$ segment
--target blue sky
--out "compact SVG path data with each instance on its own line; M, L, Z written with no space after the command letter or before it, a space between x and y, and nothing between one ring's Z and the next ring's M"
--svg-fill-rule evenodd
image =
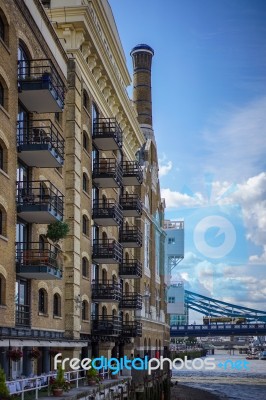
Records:
M189 223L192 210L197 209L202 218L219 206L219 212L232 223L238 236L243 250L237 267L234 261L235 250L219 260L211 260L196 252L193 246L193 226L188 226L186 237L186 253L184 261L180 263L174 277L184 279L188 288L200 293L266 310L266 178L266 8L266 0L163 0L109 0L115 18L130 72L132 68L130 51L137 43L146 43L155 49L152 72L153 120L160 161L160 178L162 194L166 199L167 209L166 216L172 219L183 217ZM241 221L231 212L234 205L241 209ZM214 233L213 246L219 247L222 236Z

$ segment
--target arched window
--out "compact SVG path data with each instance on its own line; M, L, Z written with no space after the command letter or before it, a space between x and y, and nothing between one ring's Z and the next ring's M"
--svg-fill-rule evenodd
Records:
M83 149L87 151L88 153L89 151L89 138L86 132L84 130L83 132Z
M107 310L106 306L103 306L102 309L102 317L108 316L107 315Z
M102 271L102 282L105 283L107 282L107 272L104 268Z
M88 277L89 271L89 263L87 258L85 257L83 257L82 260L82 274L84 277Z
M84 88L83 91L83 105L86 110L89 110L89 97L87 92Z
M85 300L83 300L82 303L82 320L88 321L87 320L89 319L88 312L88 302Z
M30 75L30 60L29 53L24 43L20 41L18 49L18 74L20 78L25 78L25 77Z
M59 316L60 318L61 314L61 296L57 293L54 294L53 303L53 312L54 316Z
M2 235L3 227L3 213L1 209L0 210L0 235Z
M129 294L129 284L127 281L125 284L125 294Z
M46 314L47 314L48 310L48 297L47 293L45 289L41 288L40 290L39 288L39 313Z
M87 194L88 192L88 185L89 187L88 182L88 177L86 173L83 173L83 192L84 190Z
M85 215L83 215L82 220L82 230L83 234L88 235L89 227L89 221L87 216Z
M4 106L4 88L1 82L0 83L0 104L3 108Z
M2 145L0 142L0 169L2 169L3 171L4 167L4 150Z
M2 41L5 41L5 25L2 17L0 14L0 39L2 39Z
M5 209L1 206L0 207L0 235L5 236L6 238L7 234L7 230L6 217L6 213Z
M6 281L5 277L1 274L0 275L0 305L5 305L6 303Z

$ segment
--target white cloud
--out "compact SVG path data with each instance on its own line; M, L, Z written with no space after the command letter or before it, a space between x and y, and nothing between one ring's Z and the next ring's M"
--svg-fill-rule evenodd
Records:
M159 177L165 176L166 175L171 171L172 167L172 163L173 162L169 161L164 165L159 165Z

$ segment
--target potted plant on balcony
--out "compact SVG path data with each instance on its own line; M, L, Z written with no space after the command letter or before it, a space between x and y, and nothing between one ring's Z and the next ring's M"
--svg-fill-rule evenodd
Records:
M99 384L100 379L98 370L96 369L91 365L91 367L87 372L87 382L89 386L92 386L97 384L98 382Z
M23 352L19 349L12 349L8 351L8 356L12 361L16 362L20 361L20 360L23 356Z
M59 269L62 269L65 256L64 255L59 244L61 239L62 240L68 235L69 231L69 225L65 222L58 221L48 225L47 229L46 238L53 242L54 245L56 249L55 254L56 264Z
M47 230L46 237L51 240L54 244L57 247L60 241L60 240L65 238L69 232L69 225L65 222L59 221L57 221L48 225Z
M62 395L64 391L68 391L70 389L70 385L68 381L67 382L64 376L64 371L61 365L58 368L56 378L51 378L50 381L50 388L53 394L53 396L58 397L62 396Z
M6 379L4 371L1 367L0 369L0 399L3 400L7 400L11 399L8 388L6 384Z

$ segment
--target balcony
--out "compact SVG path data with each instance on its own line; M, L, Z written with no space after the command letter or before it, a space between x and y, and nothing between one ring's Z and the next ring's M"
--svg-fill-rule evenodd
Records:
M123 220L122 207L113 199L108 199L106 200L94 200L93 205L93 215L92 215L94 222L95 223L99 226L119 226L122 224Z
M31 317L30 306L28 305L16 304L15 318L15 322L16 326L26 327L30 327L31 323Z
M101 315L92 319L92 334L95 335L110 335L117 336L121 334L122 327L122 323L120 318L116 316L108 315Z
M141 337L142 335L142 325L140 322L136 321L123 321L122 324L122 331L121 336L126 337Z
M102 281L92 282L92 301L95 302L119 302L121 299L121 285L111 280L106 280L108 281Z
M138 161L125 161L121 163L121 165L123 173L123 186L134 186L141 185L143 181L143 175L141 167Z
M51 113L62 112L64 105L65 88L63 82L57 72L51 60L47 59L37 59L26 61L22 60L18 62L18 95L19 99L30 113Z
M63 220L63 199L64 197L60 191L49 181L33 181L27 182L19 181L17 184L17 213L20 218L29 223L50 224L50 223Z
M119 308L122 309L142 309L142 298L141 294L132 292L134 293L124 293L122 294L122 298L119 304Z
M93 241L93 246L92 259L94 263L99 264L119 264L122 262L123 254L123 249L121 245L121 244L116 241L111 239L105 240L104 240L97 239Z
M134 194L127 194L120 197L120 204L122 208L122 212L124 217L140 217L142 213L142 203L138 195Z
M31 167L48 168L55 168L62 167L64 160L64 140L54 125L50 120L33 120L27 127L24 122L19 120L17 123L18 126L17 131L17 146L19 158L26 164Z
M120 234L120 243L125 247L130 248L134 248L141 247L142 245L142 234L139 228L135 226L134 226L129 227L125 226L121 229Z
M26 279L49 280L56 280L62 278L63 262L63 258L62 253L57 251L56 247L48 243L45 244L45 248L40 249L40 242L27 242L29 243L18 242L16 245L16 273L21 277Z
M119 276L123 279L137 279L142 277L142 265L140 261L135 259L127 260L125 259L119 267Z
M115 118L98 118L94 120L93 127L93 133L92 138L95 145L99 150L110 151L118 150L122 148L122 132L120 127Z
M92 176L94 185L98 186L100 188L117 188L122 187L122 170L121 166L117 163L115 159L107 158L101 158L98 160L94 160L93 165L93 172Z

